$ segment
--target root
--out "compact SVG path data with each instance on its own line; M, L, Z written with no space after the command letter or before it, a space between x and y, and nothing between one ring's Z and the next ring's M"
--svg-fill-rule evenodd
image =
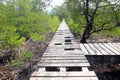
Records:
M0 80L4 79L5 77L4 73L0 72Z

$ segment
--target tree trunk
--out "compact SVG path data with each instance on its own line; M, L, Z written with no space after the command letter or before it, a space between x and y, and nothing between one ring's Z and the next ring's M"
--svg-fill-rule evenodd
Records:
M82 43L87 43L86 38L87 29L86 29L83 34L82 37L83 38L79 41Z
M82 43L87 43L86 38L83 38L79 41Z
M92 29L92 23L90 21L87 25L87 26L84 32L81 40L79 41L82 43L87 43L86 38L87 40L90 36L90 33Z

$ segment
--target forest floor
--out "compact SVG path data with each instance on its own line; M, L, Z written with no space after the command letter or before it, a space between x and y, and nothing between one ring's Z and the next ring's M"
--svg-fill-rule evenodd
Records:
M50 33L47 35L47 39L45 41L37 42L32 41L26 42L27 43L23 46L22 46L24 49L25 50L31 51L34 55L35 56L31 59L24 61L24 65L23 63L22 68L16 66L12 66L9 61L8 63L7 61L8 61L10 56L8 54L18 53L16 52L12 52L0 51L0 57L1 55L0 59L0 80L29 80L29 77L34 70L36 70L36 65L39 61L42 55L46 49L54 34L55 33ZM4 61L1 61L3 59L4 57ZM3 54L5 55L2 55Z
M87 38L87 42L90 43L105 43L114 42L112 43L116 42L120 42L120 37L116 37L104 36L91 36L88 40ZM75 37L78 43L80 42L81 38L81 36L75 35Z
M49 34L46 40L41 42L36 42L30 41L24 46L25 50L28 50L34 53L34 57L30 60L28 60L24 62L24 66L22 68L10 66L12 65L9 63L1 64L0 67L0 80L29 80L29 77L33 71L37 69L35 65L38 63L42 55L46 49L53 36L53 33L52 33L50 34ZM120 38L116 37L118 38L105 37L101 36L97 37L92 37L87 40L89 43L100 42L120 42ZM92 66L94 70L95 68L96 72L99 72L100 68L99 70L96 69L96 65L92 64L94 65ZM117 66L117 70L120 70L120 66L119 65L112 67L116 69ZM78 37L76 37L78 42L80 41L80 37L76 36ZM103 71L106 69L100 71L106 72L107 71ZM104 67L104 66L105 65L101 66ZM113 69L110 70L113 71ZM106 70L108 70L107 68Z
M34 57L32 59L28 60L25 61L22 68L10 66L12 65L10 63L6 63L0 66L0 80L27 80L25 77L30 75L26 75L29 74L33 71L35 70L35 66L33 65L36 65L39 61L43 53L46 49L46 48L49 43L49 41L45 41L43 42L30 42L26 44L26 46L27 44L26 49L29 50L34 53Z
M93 43L100 42L98 43L103 42L105 43L114 42L112 43L116 42L120 42L120 37L116 37L112 38L114 37L102 36L98 36L96 37L92 36L92 37L88 39L88 43Z

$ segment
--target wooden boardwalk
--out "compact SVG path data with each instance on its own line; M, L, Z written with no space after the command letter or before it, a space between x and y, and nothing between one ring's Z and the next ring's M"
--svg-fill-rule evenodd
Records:
M89 63L85 56L85 54L89 54L88 53L87 51L83 52L81 48L84 47L84 49L86 49L84 45L80 45L83 46L80 48L79 44L77 44L75 40L73 35L66 24L64 20L63 20L54 36L48 47L42 57L40 61L37 66L40 69L37 71L33 72L33 74L31 76L30 80L98 80L94 71L89 71L88 67L91 65Z
M86 55L120 55L120 43L90 43L88 44L80 44L80 46L85 56Z

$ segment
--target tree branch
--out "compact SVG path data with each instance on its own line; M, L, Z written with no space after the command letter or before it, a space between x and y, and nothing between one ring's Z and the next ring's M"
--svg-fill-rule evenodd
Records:
M84 5L85 9L84 13L87 23L89 22L88 14L90 13L88 13L89 7L89 0L85 0L87 1L83 3L85 3L85 7Z
M110 30L114 28L116 28L116 26L108 28L104 28L106 24L108 24L115 18L111 18L111 20L107 22L104 22L101 27L102 28L96 29L94 26L94 29L91 33L90 31L90 35L96 32L99 32L103 30Z
M97 3L96 1L96 6L92 16L96 16L95 15L99 7L99 3L101 1L98 1Z
M116 26L108 28L104 28L106 24L109 24L113 19L112 17L111 21L103 23L101 27L101 28L98 29L94 28L95 30L90 33L89 35L90 35L97 32L108 30L113 30L111 29L116 28Z
M102 31L111 30L117 27L115 26L113 27L107 28L99 29L90 33L90 35L94 33Z

